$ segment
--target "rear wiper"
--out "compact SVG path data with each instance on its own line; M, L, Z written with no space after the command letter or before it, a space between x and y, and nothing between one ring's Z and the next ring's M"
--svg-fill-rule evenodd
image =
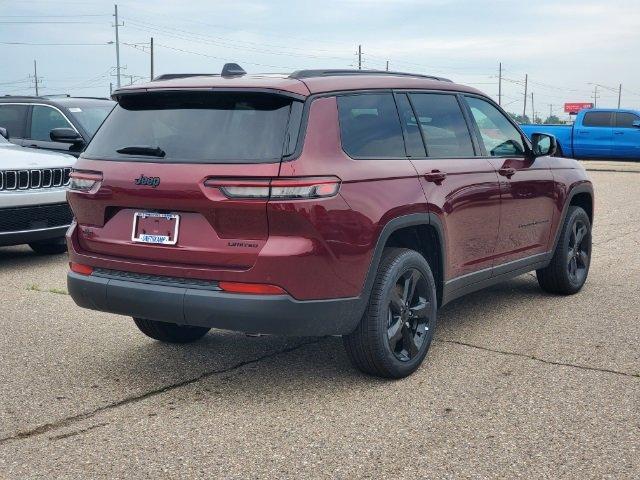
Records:
M164 157L167 153L159 147L155 147L140 145L142 146L129 146L121 148L115 151L121 154L142 155L160 157Z

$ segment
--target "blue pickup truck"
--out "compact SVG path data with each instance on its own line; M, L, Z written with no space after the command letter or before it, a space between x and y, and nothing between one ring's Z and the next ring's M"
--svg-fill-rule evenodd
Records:
M555 136L558 144L557 156L576 158L617 158L640 159L640 111L615 109L587 109L579 111L573 125L554 125L532 124L520 125L526 135L530 137L532 133L543 133Z

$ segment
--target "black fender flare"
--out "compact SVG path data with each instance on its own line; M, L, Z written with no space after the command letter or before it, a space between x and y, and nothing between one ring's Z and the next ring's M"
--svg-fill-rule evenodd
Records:
M436 214L424 212L405 215L394 218L386 223L378 237L372 258L369 266L360 298L363 305L360 317L366 308L385 246L388 240L393 233L401 229L413 226L424 225L428 225L434 228L438 237L440 248L439 256L441 264L438 266L442 274L440 280L441 285L437 285L437 290L441 293L444 282L446 267L446 247L443 223Z
M576 195L582 193L588 193L590 196L593 204L594 197L593 186L589 181L585 180L572 187L567 194L566 197L563 208L556 230L552 247L550 251L550 255L553 256L557 246L565 219L571 202Z

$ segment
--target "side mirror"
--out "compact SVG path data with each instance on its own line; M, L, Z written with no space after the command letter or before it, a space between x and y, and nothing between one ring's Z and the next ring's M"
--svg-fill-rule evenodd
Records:
M632 126L636 128L640 128L640 120L635 120L634 122L633 120Z
M50 139L55 142L65 143L76 144L84 143L84 140L78 132L71 128L55 128L50 131Z
M0 136L1 136L8 140L9 138L9 134L7 129L3 127L0 127Z
M541 133L534 133L531 135L532 147L532 152L534 157L547 156L552 156L556 153L557 149L557 143L556 138L552 135Z

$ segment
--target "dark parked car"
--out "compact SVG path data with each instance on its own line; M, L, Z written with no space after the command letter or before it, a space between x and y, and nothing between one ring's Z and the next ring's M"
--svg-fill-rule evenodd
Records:
M532 143L493 100L477 90L434 77L390 72L301 70L288 75L244 75L235 68L234 74L177 78L115 91L117 106L80 157L71 178L68 199L76 218L67 235L70 258L69 292L79 306L131 316L141 331L156 340L182 343L199 339L212 327L254 333L298 335L342 335L352 363L367 373L396 378L411 374L423 361L433 336L438 308L462 295L534 270L544 291L570 295L581 290L590 268L593 189L584 169L575 160L552 157L556 143L550 135L533 135Z
M78 156L115 105L114 101L105 98L61 97L4 96L0 98L0 127L6 129L11 142L18 145L67 153Z

